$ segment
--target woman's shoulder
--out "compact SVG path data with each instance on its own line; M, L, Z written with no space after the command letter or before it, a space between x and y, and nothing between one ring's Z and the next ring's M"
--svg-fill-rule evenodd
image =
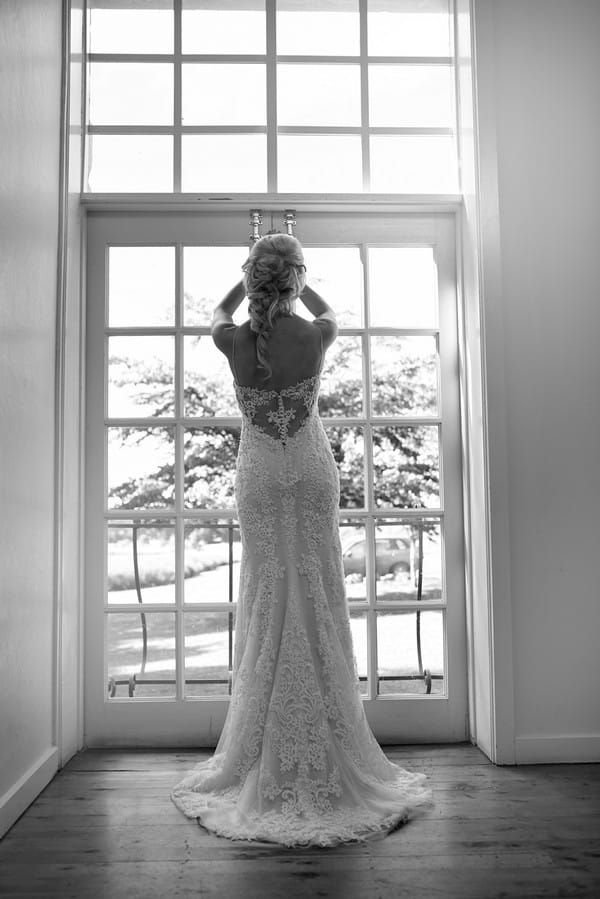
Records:
M335 315L332 311L327 311L314 318L311 322L307 322L313 335L316 335L316 339L322 342L323 350L327 349L334 341L337 337L338 329L337 321Z
M213 322L211 326L211 335L214 342L218 349L222 352L226 354L230 353L237 327L229 317L219 319Z
M292 334L295 339L310 341L318 340L318 329L315 325L315 320L309 320L294 313L293 315L282 317L277 320L278 330L283 334Z
M219 349L229 357L232 353L234 341L238 345L248 340L255 341L256 335L251 331L249 319L240 325L236 325L232 320L227 321L222 320L213 324L211 328L211 334L214 342Z

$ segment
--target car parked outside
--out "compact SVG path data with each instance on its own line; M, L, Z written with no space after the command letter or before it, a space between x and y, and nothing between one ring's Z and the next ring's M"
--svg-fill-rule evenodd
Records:
M411 541L405 538L397 537L376 537L376 577L380 578L386 575L398 576L410 574L411 568ZM356 575L364 578L366 571L366 542L364 538L360 537L349 540L343 545L342 556L344 572L345 576Z

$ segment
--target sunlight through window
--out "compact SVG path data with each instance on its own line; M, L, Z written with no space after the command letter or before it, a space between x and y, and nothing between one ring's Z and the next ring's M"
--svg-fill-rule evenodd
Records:
M234 4L220 0L159 0L147 5L128 0L90 0L88 12L88 56L87 191L107 193L350 194L454 194L458 189L453 41L449 0L341 0L249 0Z

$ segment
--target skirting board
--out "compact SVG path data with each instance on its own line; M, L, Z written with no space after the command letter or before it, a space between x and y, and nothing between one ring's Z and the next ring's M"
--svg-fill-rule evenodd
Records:
M574 763L593 763L600 762L600 734L588 735L528 735L515 737L515 746L516 764Z
M19 779L15 785L0 798L0 838L6 833L52 779L58 769L58 748L54 746L49 748L35 764Z

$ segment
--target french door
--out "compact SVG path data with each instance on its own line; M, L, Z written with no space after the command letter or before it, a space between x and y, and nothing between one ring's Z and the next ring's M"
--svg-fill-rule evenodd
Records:
M231 692L234 636L241 543L232 496L240 423L226 360L213 345L208 330L213 306L238 279L248 251L248 213L90 213L88 221L86 482L85 745L215 745L223 724ZM337 309L340 337L329 351L323 373L320 410L339 467L341 487L340 524L345 578L361 689L370 725L382 743L456 741L466 739L466 658L454 220L451 214L314 213L298 214L296 234L304 245L309 282ZM285 231L282 212L263 212L263 234L271 226Z

